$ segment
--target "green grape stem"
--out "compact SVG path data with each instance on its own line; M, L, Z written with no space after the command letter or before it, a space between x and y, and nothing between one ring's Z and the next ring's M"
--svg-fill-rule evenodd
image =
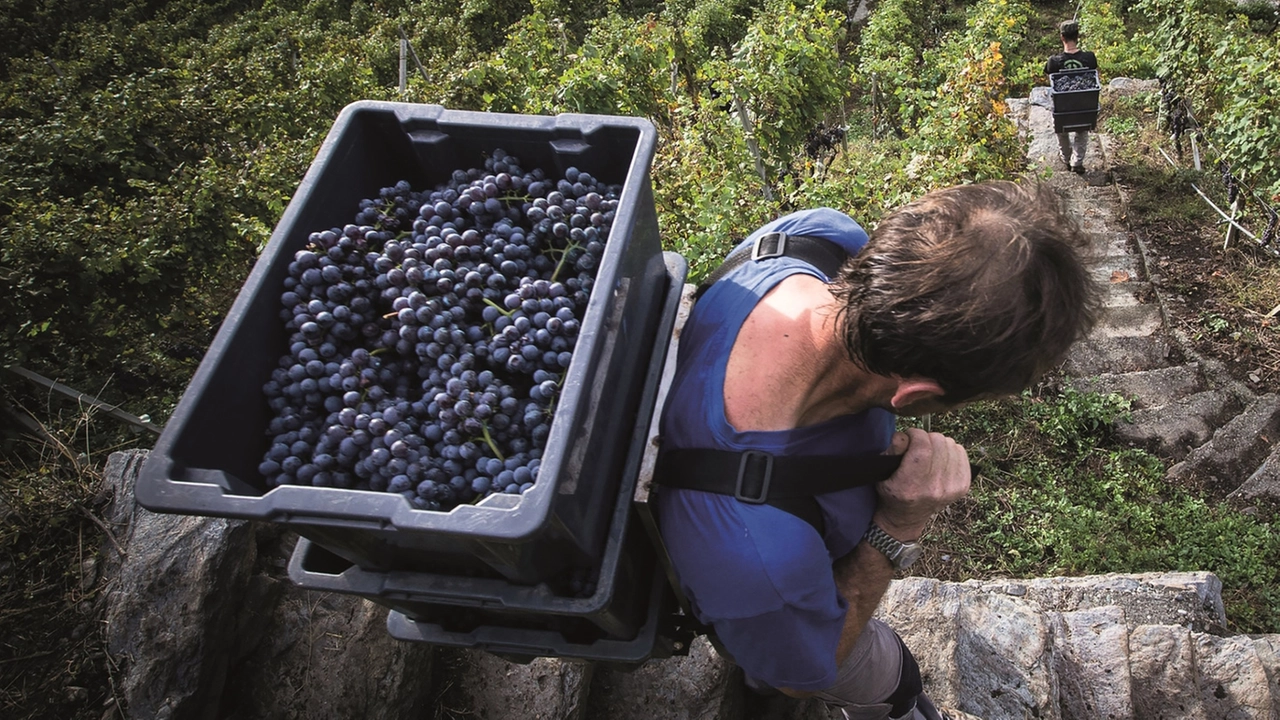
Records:
M560 272L564 265L570 251L581 246L577 243L571 243L564 248L559 250L561 256L551 277L551 282L559 282Z
M489 432L487 424L482 422L481 425L483 437L486 443L493 452L496 458L501 461L505 461L505 457L501 452Z

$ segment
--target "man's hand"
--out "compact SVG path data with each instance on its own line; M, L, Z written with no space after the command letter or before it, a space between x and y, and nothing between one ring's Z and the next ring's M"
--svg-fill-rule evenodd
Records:
M914 428L894 434L888 454L904 455L900 467L891 477L876 486L880 501L874 520L888 535L905 542L916 540L922 535L926 525L939 511L968 494L970 486L970 468L965 448L944 435Z

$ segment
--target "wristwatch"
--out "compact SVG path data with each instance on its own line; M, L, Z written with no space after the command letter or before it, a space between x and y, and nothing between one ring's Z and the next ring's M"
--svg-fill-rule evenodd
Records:
M889 535L872 522L865 534L864 538L871 546L885 555L898 570L904 570L920 558L924 550L921 544L914 542L902 542Z

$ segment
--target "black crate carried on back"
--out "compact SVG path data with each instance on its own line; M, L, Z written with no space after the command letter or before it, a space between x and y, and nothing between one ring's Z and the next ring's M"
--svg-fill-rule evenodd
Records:
M1097 69L1077 69L1057 72L1049 75L1050 81L1050 92L1053 103L1054 128L1056 133L1094 129L1100 109L1100 81Z
M528 585L544 582L571 567L591 567L601 560L654 346L658 325L668 279L649 174L658 136L653 125L643 118L573 114L542 116L456 111L433 105L364 101L347 106L336 120L138 477L137 503L153 511L268 521L284 524L318 545L366 570L427 572L470 577L493 577ZM342 228L365 197L402 181L417 188L438 188L499 149L567 184L570 168L621 189L568 368L562 374L536 481L517 493L494 493L449 509L424 509L397 491L271 482L261 467L273 441L273 410L263 390L291 345L291 332L281 320L282 292L292 264L317 230ZM522 193L499 194L495 184L494 194L473 201L486 211L486 201L523 203ZM336 412L325 406L314 417Z

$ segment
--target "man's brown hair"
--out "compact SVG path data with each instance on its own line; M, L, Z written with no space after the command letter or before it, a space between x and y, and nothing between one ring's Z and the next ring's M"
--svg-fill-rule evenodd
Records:
M1061 361L1070 345L1089 331L1098 315L1099 291L1085 264L1089 240L1048 185L989 182L937 190L891 213L874 229L865 248L842 267L831 290L843 302L839 320L844 343L853 362L880 375L918 376L936 380L945 391L944 402L960 403L980 395L1020 392Z

